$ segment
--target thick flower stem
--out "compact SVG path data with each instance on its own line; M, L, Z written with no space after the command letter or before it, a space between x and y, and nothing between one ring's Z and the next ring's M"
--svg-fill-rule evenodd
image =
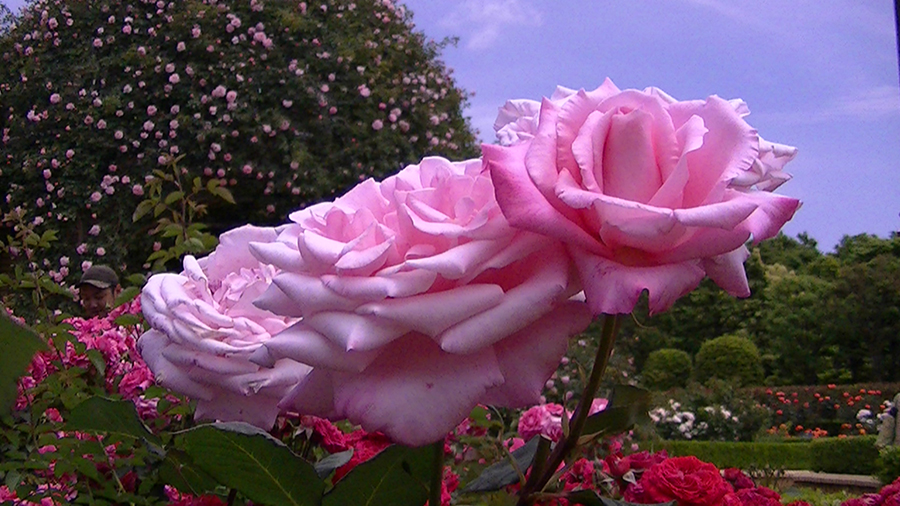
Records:
M556 445L547 462L541 466L534 465L543 471L531 475L522 489L519 497L518 506L529 506L532 502L531 495L542 490L553 476L560 464L576 447L590 412L591 406L608 363L619 327L620 321L617 315L604 315L601 338L590 375L569 424L569 432L566 438Z
M429 506L441 506L443 474L444 440L442 439L432 444L434 452L430 487L429 492Z

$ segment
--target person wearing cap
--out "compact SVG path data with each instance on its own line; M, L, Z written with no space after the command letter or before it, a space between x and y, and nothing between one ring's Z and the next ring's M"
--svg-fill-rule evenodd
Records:
M114 299L121 291L118 276L112 268L104 265L95 265L85 271L76 287L78 288L80 301L86 318L92 318L98 316L105 317L112 307Z

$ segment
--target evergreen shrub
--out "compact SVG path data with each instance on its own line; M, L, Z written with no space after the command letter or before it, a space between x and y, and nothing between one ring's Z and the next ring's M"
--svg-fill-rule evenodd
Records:
M724 335L708 341L703 344L695 357L694 364L694 373L697 381L704 383L714 378L734 381L743 386L756 385L762 380L763 372L758 348L749 339L737 335Z
M646 388L653 390L667 390L673 388L684 388L691 375L692 368L691 359L687 352L677 349L665 348L652 351L646 361L642 372L643 384Z

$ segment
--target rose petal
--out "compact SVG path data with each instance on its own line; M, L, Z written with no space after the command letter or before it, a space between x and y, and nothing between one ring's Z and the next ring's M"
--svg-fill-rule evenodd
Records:
M327 401L312 398L322 396L324 388L320 383L315 389L310 385L316 372L294 390L282 405L305 409L307 413L319 416L346 417L361 424L366 431L381 431L394 440L410 446L421 446L441 439L465 418L486 389L503 381L493 351L489 348L473 355L453 355L442 352L428 337L410 334L387 348L366 370L359 374L332 373L333 400L334 413L328 413Z
M514 408L527 406L539 402L544 385L559 365L559 361L566 350L569 337L582 331L591 323L592 315L586 304L579 302L570 302L560 306L534 323L494 345L500 369L505 379L503 383L488 390L481 402Z
M751 253L744 245L731 252L702 260L702 265L707 275L719 286L733 296L742 297L750 297L750 290L744 268L744 263Z
M366 351L373 350L385 345L407 333L410 329L400 323L371 316L342 312L322 311L303 319L309 326L346 350Z
M206 401L198 401L195 412L195 419L207 419L226 422L231 421L242 421L258 427L272 428L279 411L277 399L264 396L245 396L237 397L230 395L222 395Z
M251 269L258 267L258 262L248 253L250 242L268 243L275 240L278 234L275 228L246 225L221 234L219 238L219 247L207 257L201 261L200 265L209 269L204 273L208 279L222 279L230 273L244 268Z
M607 250L597 241L576 225L577 221L571 219L552 206L537 189L524 170L524 155L529 151L529 143L506 148L488 145L482 145L484 157L493 178L496 190L497 200L504 214L513 226L559 239L565 242L575 244L584 249L601 254ZM557 181L555 176L551 186Z
M697 287L705 274L698 261L687 261L679 263L645 266L627 266L572 248L573 256L584 283L587 301L594 314L615 314L630 313L644 289L649 291L650 313L654 314L666 310L681 296Z
M364 305L356 309L357 314L374 316L380 319L388 319L399 323L404 327L434 337L458 322L469 318L476 314L496 306L504 298L503 290L499 286L491 284L477 284L464 286L441 292L424 294L400 299L389 299Z
M346 371L361 371L377 356L377 352L348 351L314 330L307 323L300 321L270 339L250 355L248 359L252 362L265 367L273 367L276 362L285 358L315 367Z
M551 310L568 287L569 264L568 259L560 245L539 253L540 258L525 258L519 268L524 279L506 292L500 303L476 315L461 321L438 337L443 350L454 354L470 353L494 343L530 324Z

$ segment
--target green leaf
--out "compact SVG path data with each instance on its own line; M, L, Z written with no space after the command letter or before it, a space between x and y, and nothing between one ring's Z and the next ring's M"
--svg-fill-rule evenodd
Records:
M218 484L216 480L197 466L186 453L173 448L168 450L159 471L159 477L165 483L173 486L180 491L200 495L214 490Z
M153 213L154 213L154 217L158 217L160 214L166 210L166 208L165 204L161 203L157 203L154 208Z
M41 236L40 243L48 245L54 241L58 240L57 234L55 230L46 230Z
M180 200L184 197L184 191L174 191L166 196L164 203L167 205L171 205L176 202Z
M140 324L143 320L140 316L132 314L126 313L121 315L114 320L114 323L119 326L134 326Z
M321 479L325 479L335 470L350 461L354 452L352 448L342 452L332 454L317 462L314 466L317 474Z
M163 230L162 237L176 237L181 235L183 230L182 226L178 224L168 224Z
M66 419L65 430L95 433L102 433L137 439L145 439L154 443L159 444L158 438L150 432L139 418L131 401L117 401L95 396L87 399L73 408Z
M128 302L132 301L136 296L140 294L141 288L134 286L123 289L120 294L114 299L113 303L113 307L117 307Z
M427 484L429 479L431 463L435 449L433 445L416 448L395 445L389 447L372 459L359 465L339 481L331 492L324 497L323 506L361 505L377 506L422 506L428 498Z
M192 237L184 241L184 245L187 251L193 253L201 253L205 251L204 245L202 241L196 237Z
M313 466L296 455L280 441L261 430L248 424L239 422L228 422L204 425L182 433L181 437L186 453L197 466L225 486L237 490L254 502L269 505L319 505L325 484L317 475Z
M579 442L595 438L604 435L624 432L647 418L650 407L650 392L640 388L624 385L616 385L613 390L608 405L604 410L594 414L587 419Z
M231 204L236 204L235 200L231 192L226 187L218 186L212 190L212 193L218 196L227 202Z
M580 491L568 493L566 497L570 504L577 504L587 506L642 506L638 504L601 497L594 490L582 490ZM666 503L657 503L653 505L645 505L648 506L676 506L676 501L671 501Z
M463 493L495 491L519 481L519 472L524 473L531 465L541 440L540 435L531 439L523 446L512 452L512 456L516 463L515 468L508 459L494 464L485 469L479 476L472 481L463 489Z
M5 309L0 312L0 410L5 413L12 405L17 395L16 384L17 380L25 373L26 369L35 353L45 348L44 344L38 336L30 331L13 323L6 315Z
M143 201L139 203L134 212L132 216L132 221L136 222L144 216L149 213L154 206L154 202L148 199Z
M146 276L140 273L137 273L126 276L125 280L129 285L136 286L143 286L146 282Z
M104 358L102 354L99 350L95 349L90 349L85 352L88 358L91 363L97 370L100 376L103 377L105 376L106 367L106 363Z

